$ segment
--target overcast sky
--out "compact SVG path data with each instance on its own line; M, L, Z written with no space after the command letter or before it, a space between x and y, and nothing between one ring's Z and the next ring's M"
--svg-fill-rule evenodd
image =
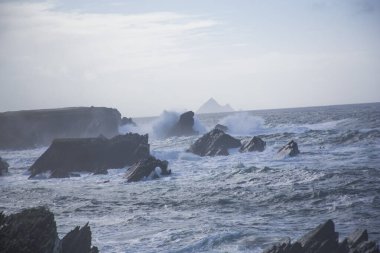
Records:
M222 104L229 103L236 109L261 109L380 101L380 0L204 0L106 0L70 1L57 0L53 1L0 1L0 111L75 106L104 106L117 108L126 116L141 116L158 115L163 110L197 110L202 103L212 97Z

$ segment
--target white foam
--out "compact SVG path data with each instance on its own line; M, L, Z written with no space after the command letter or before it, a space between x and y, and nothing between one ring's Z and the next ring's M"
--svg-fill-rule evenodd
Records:
M254 135L263 130L265 122L263 118L255 116L253 116L247 113L237 113L228 116L220 120L220 124L224 125L228 127L228 132L235 135Z
M145 134L149 134L150 137L154 139L159 139L167 137L169 130L178 122L181 112L168 111L164 110L158 118L155 119L150 122L143 124L139 124L138 126L128 125L123 126L119 128L119 132L123 134L131 132L134 133ZM197 117L194 117L194 130L204 134L207 130L206 129Z

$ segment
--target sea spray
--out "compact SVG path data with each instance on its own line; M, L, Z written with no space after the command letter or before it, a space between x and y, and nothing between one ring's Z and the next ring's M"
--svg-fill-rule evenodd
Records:
M160 139L168 137L169 132L179 120L181 113L172 111L168 111L164 110L160 115L160 116L147 123L139 124L136 126L130 125L126 125L119 128L119 133L124 134L129 132L143 134L149 133L150 138L156 139ZM194 118L194 124L193 129L199 133L202 134L206 132L206 128L196 116Z
M265 122L263 118L255 116L253 116L247 113L237 113L228 116L220 120L220 124L227 126L229 130L227 131L231 134L238 135L253 135L258 133L262 131L264 127Z

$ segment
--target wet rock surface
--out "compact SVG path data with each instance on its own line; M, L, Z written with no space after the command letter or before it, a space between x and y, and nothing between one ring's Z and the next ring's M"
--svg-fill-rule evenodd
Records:
M140 160L148 157L150 153L150 148L148 142L148 135L142 135L129 133L125 135L119 135L109 139L103 137L93 138L69 139L57 139L52 144L36 161L29 169L32 178L38 174L51 171L50 177L69 177L71 172L98 172L113 168L122 168L128 165L131 165Z
M214 129L200 138L193 144L192 144L188 150L190 152L200 156L213 156L222 155L224 156L229 155L228 149L237 148L241 146L240 140L236 139L229 135L218 129Z
M251 152L256 151L260 152L264 151L267 143L260 138L255 136L247 140L243 140L242 142L242 146L241 146L239 151L242 152Z
M305 235L297 241L292 244L290 240L274 245L270 248L264 251L264 253L379 253L378 245L373 241L368 241L368 235L366 230L358 230L346 238L341 242L339 242L339 234L335 230L335 223L331 220L329 220L320 225L310 232Z
M189 111L180 115L178 122L169 130L168 135L169 136L189 136L194 135L199 133L193 129L194 125L194 112L190 111Z
M298 144L293 140L292 140L288 143L278 151L278 154L282 156L286 156L293 157L299 154L300 152L298 148Z
M126 173L125 177L127 180L127 182L136 182L148 177L155 178L159 177L161 175L170 175L172 170L168 170L168 163L166 160L162 161L152 156L151 156L146 159L144 159L131 166ZM157 175L156 168L160 168L161 172Z

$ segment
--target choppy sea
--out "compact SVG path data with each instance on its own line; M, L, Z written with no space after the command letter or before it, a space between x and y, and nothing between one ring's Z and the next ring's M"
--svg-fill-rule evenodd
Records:
M92 175L81 172L81 177L62 179L40 179L28 180L27 168L45 151L47 147L30 150L14 151L0 151L0 156L10 164L9 174L0 178L0 212L13 213L25 208L45 205L54 213L60 237L78 225L90 224L94 244L103 252L260 252L271 244L289 236L295 239L326 220L333 219L342 238L358 227L368 229L370 239L380 242L380 103L369 104L254 111L214 114L197 115L196 128L202 134L213 128L218 122L229 127L231 135L241 138L256 135L268 143L264 152L240 153L236 150L230 150L231 155L224 157L200 157L184 152L200 136L165 138L161 136L162 130L176 120L177 114L166 112L159 117L135 119L140 127L120 129L122 133L130 131L150 134L151 153L158 158L168 160L172 176L128 184L123 177L127 168L113 169L106 175ZM276 151L292 139L298 143L301 155L291 158L278 156Z

